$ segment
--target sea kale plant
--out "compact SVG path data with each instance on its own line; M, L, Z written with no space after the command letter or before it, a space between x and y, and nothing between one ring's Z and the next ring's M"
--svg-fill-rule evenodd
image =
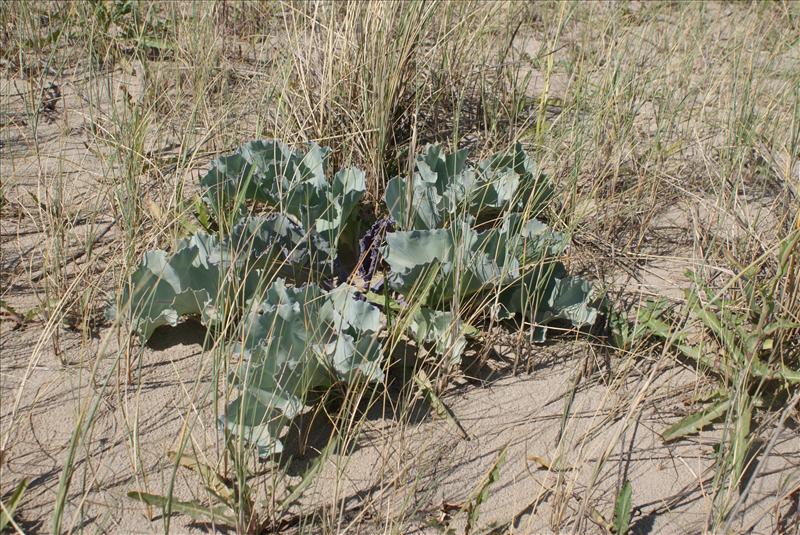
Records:
M579 328L596 322L589 281L569 276L559 258L568 245L568 237L549 228L541 219L553 195L551 183L519 145L474 166L468 164L466 150L447 155L439 145L429 145L415 158L412 176L393 178L385 190L386 213L365 235L359 237L356 213L365 191L365 173L348 167L328 177L329 150L312 143L304 154L280 142L271 140L249 142L233 154L215 160L210 171L201 178L203 208L209 214L208 228L181 240L172 251L149 250L122 290L114 314L126 320L144 342L162 325L176 326L184 317L195 316L229 349L227 367L238 396L228 404L219 422L229 435L256 446L262 457L282 451L281 434L289 421L306 409L310 391L364 379L377 383L384 381L387 331L398 326L404 336L449 366L456 365L470 340L480 332L462 318L466 317L495 322L512 321L531 329L539 341L544 337L546 325L558 319Z
M545 325L557 319L567 320L577 328L594 323L597 312L590 304L591 284L581 278L567 276L564 266L555 259L567 248L567 236L551 230L538 219L552 196L552 187L546 176L540 173L533 161L518 144L511 152L496 154L475 168L466 164L466 150L447 155L437 146L430 145L415 160L416 170L410 178L395 177L386 186L386 205L399 230L386 234L383 256L389 267L386 276L389 288L405 296L419 296L421 306L443 311L451 310L454 301L459 308L469 308L470 303L489 303L496 319L527 318L537 325L537 338L543 340ZM421 282L431 278L433 283L424 290Z

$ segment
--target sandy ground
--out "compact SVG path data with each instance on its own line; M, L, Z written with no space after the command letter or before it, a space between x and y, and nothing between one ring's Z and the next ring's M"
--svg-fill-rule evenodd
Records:
M673 365L628 379L622 391L609 395L609 372L599 369L578 387L559 447L559 437L565 402L576 372L591 356L587 344L558 343L541 350L546 359L529 373L511 374L511 363L483 370L481 379L456 381L443 398L469 436L465 437L451 424L421 408L411 425L401 426L374 407L363 431L346 454L331 456L295 512L308 514L338 504L343 508L342 520L351 532L374 533L388 514L400 519L407 530L433 534L447 513L467 500L505 447L505 462L486 502L482 505L479 526L506 526L513 533L547 533L573 530L559 522L582 505L569 494L582 495L587 486L592 487L591 506L608 516L618 487L625 478L633 483L633 533L685 533L702 531L706 521L714 455L713 446L719 434L712 429L673 445L664 445L659 433L688 409L678 399L697 384L693 371ZM132 488L163 494L174 471L166 456L189 426L190 448L212 459L219 455L207 376L208 353L202 350L203 329L191 324L161 332L157 347L146 347L137 366L138 386L110 386L99 399L95 422L78 452L67 504L65 527L112 533L146 533L163 531L163 518L124 496ZM3 472L5 481L32 478L21 512L22 526L32 532L46 531L79 407L87 406L97 389L74 367L62 367L55 356L46 352L28 378L18 413L25 415L14 429ZM780 511L790 504L775 503L775 494L800 463L795 431L785 431L755 483L743 521L736 526L751 533L777 533ZM23 374L36 332L31 331L4 338L4 378L3 421L7 423L15 379ZM198 477L182 468L175 473L174 492L178 499L205 499ZM319 423L304 431L312 436L305 455L297 456L299 465L313 458L313 447L322 447L330 427ZM621 427L629 412L616 396L627 398L641 389L646 392L634 421L624 433ZM194 523L184 515L175 515L170 526L173 533L206 532L212 527ZM561 456L560 470L545 470L534 456L552 461ZM464 529L465 514L456 512L449 520L458 533ZM120 379L110 362L104 362L110 384ZM604 532L599 526L587 521L578 532ZM265 474L254 487L270 487L270 476ZM74 342L64 341L67 352Z
M400 424L380 407L372 407L352 447L329 458L304 498L289 512L309 518L337 518L348 533L381 533L388 517L406 533L439 533L446 523L458 534L464 531L467 516L457 509L469 498L503 450L505 460L480 512L479 527L515 533L605 533L588 512L592 508L610 520L616 493L624 479L633 484L633 533L674 534L702 532L709 514L718 426L675 444L664 445L659 433L693 409L689 401L703 384L692 369L668 356L654 355L623 366L601 348L563 338L536 349L527 369L512 373L513 354L522 348L504 348L488 366L467 367L442 396L468 436L421 405L409 424ZM60 326L57 353L46 321L38 319L20 327L5 314L0 325L0 436L3 458L0 494L5 500L22 477L30 481L17 517L24 532L47 533L74 430L82 429L66 500L63 529L103 533L153 533L165 530L162 514L126 497L131 489L164 494L171 485L177 499L208 500L196 474L175 468L166 455L181 442L212 464L223 456L214 416L211 353L203 349L203 329L191 323L162 331L132 359L134 381L128 383L118 334L104 326L90 339ZM108 210L77 208L103 206L115 190L102 180L102 166L114 165L86 147L90 129L103 125L104 118L89 118L80 73L73 73L57 110L39 126L38 151L22 134L23 108L11 98L4 121L2 175L15 178L4 192L8 201L1 218L3 302L19 311L32 310L46 297L25 279L45 271L42 246L58 236L44 236L34 222L41 217L42 184L58 174L65 178L60 203L76 209L64 237L66 254L73 254L114 221ZM649 225L650 251L615 257L613 269L603 275L610 290L625 289L617 298L631 302L657 295L678 299L687 285L685 270L698 265L703 256L691 234L701 229L721 241L747 238L715 208L713 196L699 201L695 196L674 204ZM743 532L769 534L792 528L798 505L782 495L800 467L800 445L796 428L782 431L755 481L742 516L732 527ZM299 434L312 437L289 471L292 484L330 434L330 425L316 422ZM767 197L744 202L739 217L758 222L765 241L777 226ZM207 533L216 528L175 513L171 519L171 533ZM97 242L97 255L115 255L120 231L114 227ZM115 99L138 90L136 76L114 75ZM95 272L94 296L111 295L114 281ZM253 480L261 498L275 485L267 472ZM2 80L2 93L9 96L26 89L17 80ZM88 260L81 256L71 264L70 273L83 273ZM96 411L89 428L82 425L86 411ZM544 469L534 456L552 461L554 470ZM532 78L532 92L541 89L541 78ZM583 206L587 213L600 218L595 206ZM551 86L558 92L564 83L556 78Z

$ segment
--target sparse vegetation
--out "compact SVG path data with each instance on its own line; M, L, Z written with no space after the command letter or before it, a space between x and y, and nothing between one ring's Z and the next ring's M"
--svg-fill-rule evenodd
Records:
M2 105L0 120L0 531L20 532L455 533L622 532L795 533L800 519L800 12L795 3L239 2L92 1L67 3L18 1L0 4Z

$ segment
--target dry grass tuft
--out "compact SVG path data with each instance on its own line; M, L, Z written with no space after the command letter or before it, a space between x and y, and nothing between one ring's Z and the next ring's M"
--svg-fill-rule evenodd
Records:
M217 526L193 521L177 501L215 504L197 469L186 470L167 451L180 449L237 486L237 530L315 532L605 532L614 520L614 499L625 481L632 481L634 532L721 532L796 533L800 495L797 387L793 380L761 380L752 367L753 354L798 371L800 326L800 11L797 4L422 2L18 2L0 5L0 174L0 497L5 512L21 480L28 484L8 526L18 532L95 530L112 532L209 531ZM447 375L437 398L451 413L439 417L415 383L398 379L383 390L365 388L321 393L325 400L292 431L292 459L263 464L244 452L232 457L214 423L224 403L226 348L191 323L166 332L150 345L140 346L102 313L145 249L170 246L193 225L198 176L213 158L249 140L266 136L297 145L312 141L334 148L334 165L357 165L367 172L369 199L363 213L377 212L387 179L408 171L412 156L430 141L470 150L475 159L521 141L556 183L560 202L548 215L552 225L572 235L569 269L589 277L631 323L629 336L615 346L605 333L563 333L547 346L531 344L526 332L487 331L485 347ZM745 366L702 317L709 312L747 318L743 328L760 342ZM718 423L667 445L660 433L721 395L731 400ZM644 336L636 327L647 302L658 297L671 309L666 336ZM132 489L175 497L167 506L145 506L125 496ZM715 365L699 364L678 347L684 343L714 356ZM401 379L411 366L399 343L393 366Z

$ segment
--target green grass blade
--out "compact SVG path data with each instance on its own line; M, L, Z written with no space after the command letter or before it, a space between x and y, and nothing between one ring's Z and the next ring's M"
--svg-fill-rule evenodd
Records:
M630 482L626 480L623 485L616 499L614 513L614 522L613 527L616 534L622 535L628 532L632 513L632 486Z
M733 357L735 362L740 365L747 360L743 350L748 340L740 340L735 332L721 316L725 316L724 310L725 302L720 307L720 313L719 315L709 308L704 307L695 296L689 296L689 302L693 304L692 310L695 314L716 337L720 340L726 349L729 355Z
M702 428L720 418L729 408L731 404L730 399L723 399L702 410L684 418L664 431L661 436L666 443L690 434L696 433Z
M307 487L313 482L324 466L325 463L336 450L339 445L340 437L336 434L329 442L303 474L300 482L293 487L289 495L284 499L276 510L275 518L279 518L293 505L296 500L300 498Z
M369 290L364 295L367 301L378 306L384 307L394 313L400 313L404 310L404 306L398 301L387 296L378 294ZM461 325L463 331L465 335L475 338L480 337L481 333L480 330L468 323L462 320Z
M236 519L228 507L223 505L211 506L212 507L204 506L194 501L181 501L158 495L136 491L128 491L128 497L142 502L148 505L166 509L169 503L172 511L182 513L196 520L203 521L209 521L230 526L236 526Z
M733 447L733 472L730 480L738 485L745 469L745 465L750 445L749 437L751 429L752 407L748 394L743 394L743 398L740 402L737 412L739 417L736 420Z
M790 383L800 383L800 370L794 370L790 368L783 364L780 369L774 374L777 376L786 381Z
M428 376L424 370L420 370L414 376L414 380L417 384L425 398L427 399L434 411L438 416L443 417L461 434L463 438L469 440L470 436L458 420L450 408L436 395L435 390Z
M167 453L170 460L198 473L203 478L204 484L209 491L229 506L234 498L234 490L213 468L202 462L194 455L183 453L179 456L174 450Z
M490 487L499 480L500 473L500 469L505 462L508 445L505 445L500 451L491 467L474 491L472 497L469 501L467 508L467 524L464 531L465 535L469 535L476 526L479 518L479 511L481 506L489 496Z
M25 477L17 486L7 503L3 505L2 510L0 510L0 532L2 532L12 520L15 511L28 486L29 480Z

